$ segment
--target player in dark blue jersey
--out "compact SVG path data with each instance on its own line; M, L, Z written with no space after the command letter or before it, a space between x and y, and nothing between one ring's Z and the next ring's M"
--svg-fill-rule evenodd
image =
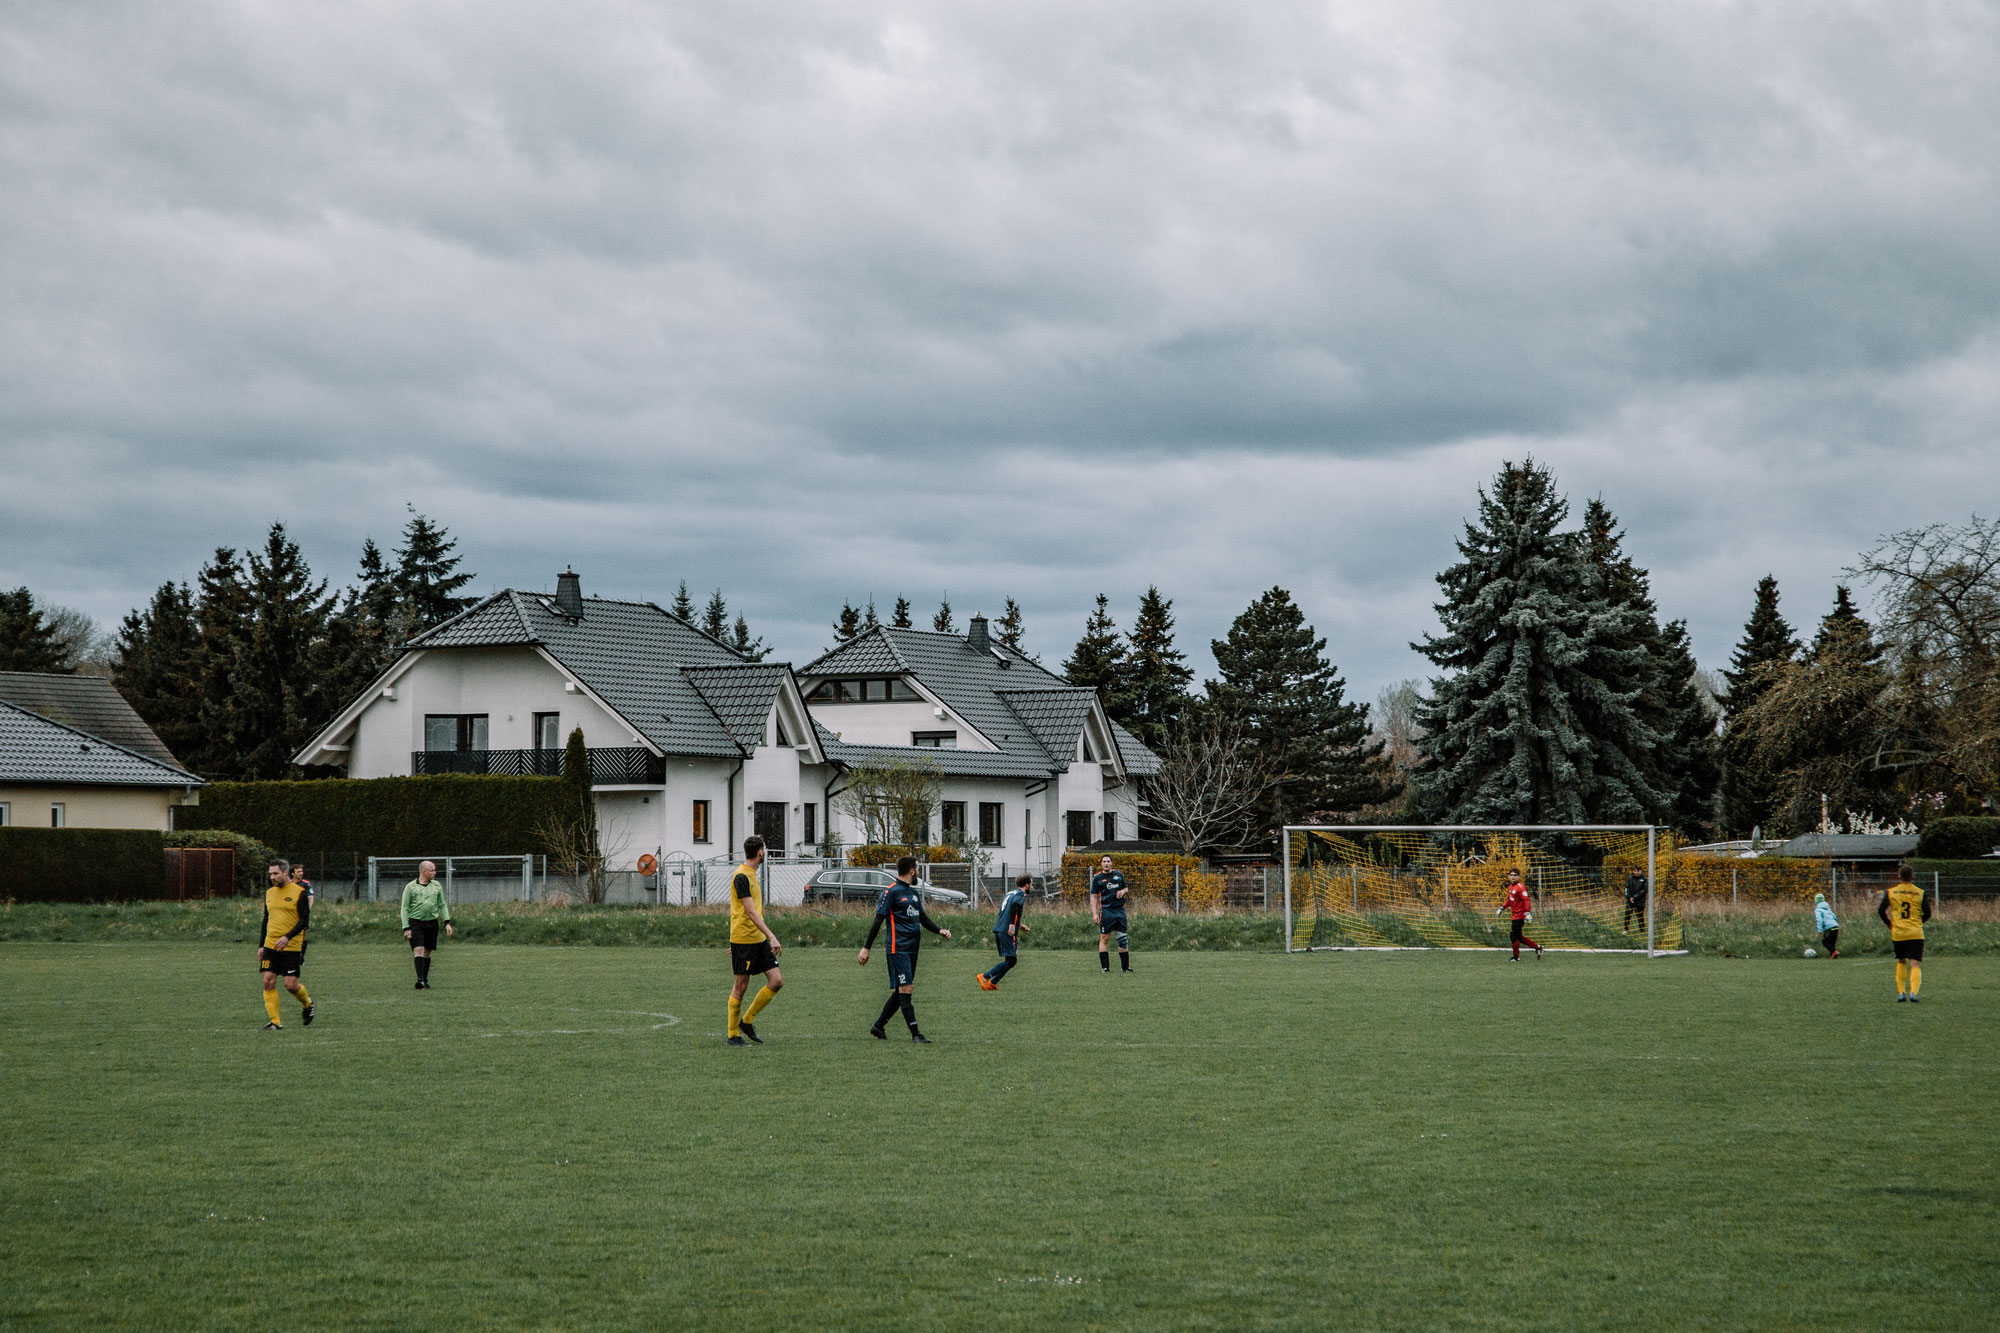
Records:
M1100 869L1090 880L1089 895L1092 913L1100 929L1099 951L1101 971L1109 973L1109 945L1115 937L1122 972L1131 972L1127 910L1128 889L1124 876L1115 870L1112 858L1107 854L1101 858Z
M886 1039L885 1024L900 1008L914 1042L928 1044L930 1040L920 1032L911 999L921 932L926 929L948 940L951 932L938 926L925 912L920 891L915 886L918 862L914 856L905 855L897 862L897 880L882 895L867 938L858 955L858 963L865 966L876 939L886 926L888 937L887 961L892 992L870 1034L878 1039Z
M1023 874L1016 878L1013 889L1003 899L993 932L1000 961L991 969L976 976L982 990L996 991L999 983L1017 963L1018 934L1029 929L1022 919L1028 889L1033 885L1031 876Z

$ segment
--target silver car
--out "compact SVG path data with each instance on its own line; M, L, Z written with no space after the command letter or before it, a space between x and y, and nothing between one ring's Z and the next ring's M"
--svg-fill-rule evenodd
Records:
M829 868L816 872L806 883L802 896L805 904L836 901L862 901L874 903L895 880L894 872L886 869ZM949 907L966 907L970 897L963 892L939 887L920 877L914 885L926 901Z

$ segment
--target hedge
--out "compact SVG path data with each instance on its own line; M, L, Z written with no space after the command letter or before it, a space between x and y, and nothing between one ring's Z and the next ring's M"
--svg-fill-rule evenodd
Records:
M63 828L0 827L0 899L27 902L120 902L162 898L165 887L164 835L158 830Z
M281 855L256 840L234 831L214 829L178 830L164 834L164 847L229 848L234 852L234 890L239 895L260 895L268 886L268 866Z
M1115 853L1101 854L1066 852L1061 859L1060 876L1062 892L1065 897L1087 898L1090 879L1097 872L1102 854L1109 856L1117 870L1126 877L1129 902L1145 898L1167 903L1174 902L1175 867L1181 871L1181 903L1189 907L1211 907L1221 903L1224 875L1201 873L1199 859L1190 855L1151 853Z
M569 791L561 778L455 775L386 778L217 783L202 790L200 806L186 809L187 816L244 834L269 847L327 857L519 855L545 851L538 831L547 818L568 816Z
M855 867L874 868L893 864L905 855L916 855L921 862L959 863L967 859L960 850L945 845L932 845L926 846L886 844L864 844L850 849L847 855L849 865Z
M2000 846L2000 817L1948 817L1932 821L1922 829L1916 855L1928 859L1949 860L1982 858Z

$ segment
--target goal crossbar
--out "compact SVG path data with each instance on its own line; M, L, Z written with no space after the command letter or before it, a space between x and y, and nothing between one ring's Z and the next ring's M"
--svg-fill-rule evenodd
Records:
M1433 835L1492 834L1627 834L1645 837L1646 896L1645 907L1646 941L1644 952L1648 958L1685 954L1687 950L1658 948L1656 870L1659 826L1651 824L1345 824L1341 825L1287 825L1280 831L1284 862L1283 871L1286 952L1375 952L1425 948L1429 946L1386 944L1308 945L1299 948L1294 941L1295 916L1293 835L1308 835L1306 856L1310 857L1311 836L1349 839L1384 833L1404 833ZM1641 952L1636 949L1602 948L1574 948L1574 952Z

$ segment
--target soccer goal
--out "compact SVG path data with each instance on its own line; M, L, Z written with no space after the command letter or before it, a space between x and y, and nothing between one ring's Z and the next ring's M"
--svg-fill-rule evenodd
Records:
M1285 827L1284 895L1287 951L1507 948L1511 921L1500 914L1510 870L1518 871L1531 902L1530 935L1549 950L1659 954L1681 954L1681 921L1654 893L1657 829L1649 825L1489 826L1342 825ZM1645 875L1643 887L1632 882L1634 871Z

